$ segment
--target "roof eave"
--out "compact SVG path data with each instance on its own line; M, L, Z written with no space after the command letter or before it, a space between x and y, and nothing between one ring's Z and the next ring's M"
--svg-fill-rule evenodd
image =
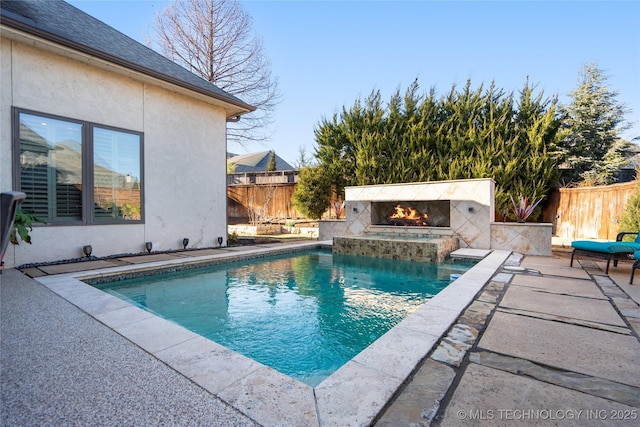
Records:
M227 109L227 118L235 118L256 110L256 107L241 101L234 97L226 97L223 95L191 84L182 80L178 79L110 54L101 50L90 47L73 41L53 32L41 28L36 25L29 24L25 18L2 9L1 24L43 39L77 51L82 53L96 57L114 64L131 70L166 82L211 98L221 101L234 107L233 109Z

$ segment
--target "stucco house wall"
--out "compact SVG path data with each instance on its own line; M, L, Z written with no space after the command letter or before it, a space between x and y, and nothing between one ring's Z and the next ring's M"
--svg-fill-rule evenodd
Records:
M33 244L9 245L4 259L5 267L72 258L82 256L82 246L90 243L96 256L144 251L145 241L154 242L154 250L182 248L182 238L190 238L189 247L210 247L218 245L217 238L227 236L226 211L226 120L230 113L221 102L163 81L38 38L12 34L3 29L0 49L0 191L14 191L12 149L12 107L92 122L143 133L143 149L144 223L113 225L35 226L31 234Z

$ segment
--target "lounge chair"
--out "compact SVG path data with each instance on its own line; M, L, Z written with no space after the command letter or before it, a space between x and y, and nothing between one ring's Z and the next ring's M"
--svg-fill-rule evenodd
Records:
M630 280L629 284L633 284L634 274L636 269L640 269L640 251L636 251L633 256L636 261L635 262L632 267L631 272Z
M605 274L608 274L610 261L614 259L614 266L617 266L618 260L623 259L630 259L634 252L640 251L640 232L622 232L617 234L616 241L603 242L582 240L572 242L571 245L574 249L571 256L570 266L572 266L575 255L582 255L604 259L607 261ZM635 235L636 239L632 242L621 240L628 235Z

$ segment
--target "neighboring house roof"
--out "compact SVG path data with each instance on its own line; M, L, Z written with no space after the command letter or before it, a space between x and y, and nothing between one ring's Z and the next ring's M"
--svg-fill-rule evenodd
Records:
M13 28L89 55L94 56L129 69L207 96L236 107L228 110L228 117L234 117L255 110L255 108L147 47L123 34L108 25L61 0L1 0L0 21L2 25Z
M234 173L255 172L266 172L272 151L267 149L267 151L238 155L230 153L227 161L235 165ZM276 154L275 158L276 162L276 170L280 171L287 170L294 170L294 168Z

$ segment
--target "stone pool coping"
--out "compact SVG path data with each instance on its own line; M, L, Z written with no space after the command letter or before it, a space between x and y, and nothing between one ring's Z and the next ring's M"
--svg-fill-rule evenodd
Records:
M155 270L159 268L179 267L219 260L225 261L332 245L329 241L285 244L267 248L258 247L221 254L198 256L180 259L38 277L37 281L205 389L261 424L268 425L366 425L371 423L407 378L430 352L476 295L499 269L511 252L507 251L494 251L424 305L377 340L317 386L313 388L144 310L86 284L82 280Z

